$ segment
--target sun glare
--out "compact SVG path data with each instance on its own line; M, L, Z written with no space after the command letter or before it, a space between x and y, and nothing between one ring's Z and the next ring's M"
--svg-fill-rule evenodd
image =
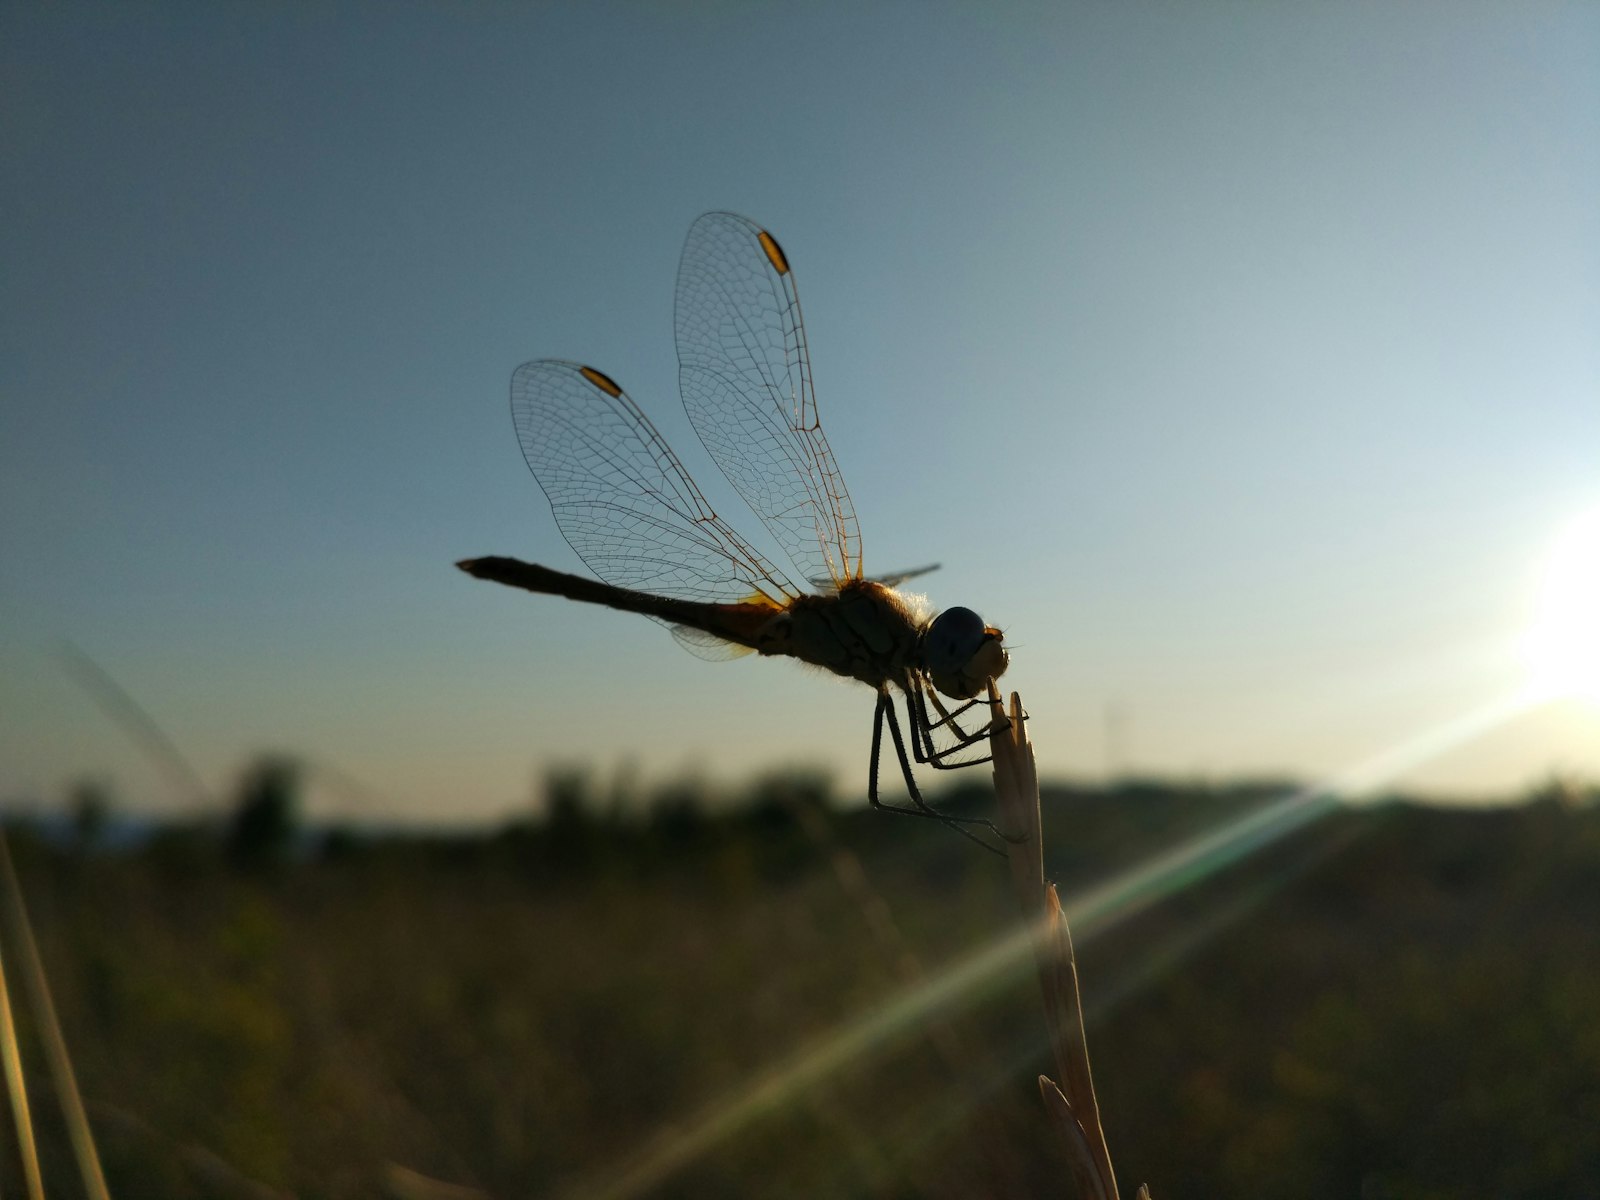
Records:
M1526 648L1534 689L1549 697L1580 695L1600 705L1600 508L1593 509L1572 523L1556 540L1546 560L1538 594L1535 619L1527 637Z

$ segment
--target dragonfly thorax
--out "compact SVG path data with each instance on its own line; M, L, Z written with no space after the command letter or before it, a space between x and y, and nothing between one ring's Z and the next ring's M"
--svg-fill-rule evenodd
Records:
M986 680L1002 676L1009 662L1000 630L986 625L977 613L964 607L953 607L943 611L929 624L923 636L922 652L924 669L937 690L954 699L971 699L982 690Z
M775 616L766 619L747 644L761 653L790 656L875 687L891 681L900 682L919 666L921 633L925 619L910 599L891 588L871 580L847 581L836 593L803 594Z

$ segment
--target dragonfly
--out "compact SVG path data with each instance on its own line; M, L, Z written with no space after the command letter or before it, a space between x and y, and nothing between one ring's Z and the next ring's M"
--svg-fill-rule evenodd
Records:
M992 732L989 723L968 730L962 720L1010 663L1002 632L963 606L937 612L897 586L927 569L874 578L864 573L859 520L818 416L807 343L793 271L775 236L756 223L726 211L698 217L688 233L677 276L674 320L682 402L704 448L810 586L802 587L719 516L647 416L610 375L575 362L545 358L518 366L511 381L511 413L525 461L545 493L561 533L597 580L502 556L465 559L456 566L476 578L647 616L665 625L689 651L714 661L749 654L790 657L870 686L876 693L868 792L872 808L940 820L992 850L970 827L981 826L1003 837L991 821L939 811L924 800L912 763L948 770L989 761L972 749ZM878 768L887 727L910 803L891 803L880 796ZM909 749L895 707L898 692L910 730Z

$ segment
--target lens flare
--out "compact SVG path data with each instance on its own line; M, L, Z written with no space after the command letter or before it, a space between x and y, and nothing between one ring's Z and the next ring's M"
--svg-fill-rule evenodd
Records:
M1600 705L1600 506L1579 517L1558 536L1546 559L1538 595L1535 619L1524 642L1533 690L1552 699L1579 695Z

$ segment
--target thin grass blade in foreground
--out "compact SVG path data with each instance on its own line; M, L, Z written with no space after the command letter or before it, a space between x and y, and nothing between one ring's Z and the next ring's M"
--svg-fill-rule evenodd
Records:
M109 1193L55 1008L3 828L0 826L0 881L3 885L3 905L12 942L20 948L21 958L19 964L70 1136L84 1188L91 1200L109 1200Z
M43 1200L44 1194L21 1058L4 967L3 954L0 954L0 1052L3 1056L5 1075L17 1133L19 1152L30 1200Z
M992 679L988 685L993 726L990 740L999 817L1018 901L1034 929L1034 948L1054 1060L1061 1084L1041 1075L1038 1082L1048 1112L1065 1141L1080 1195L1087 1200L1118 1200L1119 1194L1098 1111L1088 1057L1074 954L1069 930L1053 884L1046 884L1043 876L1041 822L1036 764L1019 695L1012 693L1009 714ZM1148 1189L1140 1186L1139 1200L1148 1200Z

